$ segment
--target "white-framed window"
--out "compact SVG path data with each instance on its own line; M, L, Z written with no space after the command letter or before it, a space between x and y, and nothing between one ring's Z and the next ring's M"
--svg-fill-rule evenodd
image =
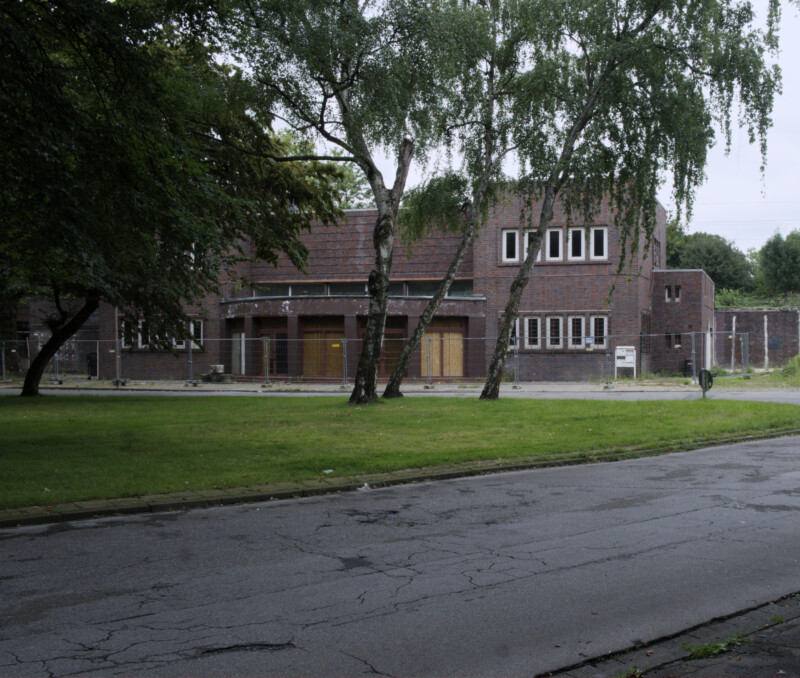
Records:
M203 342L204 330L204 321L201 319L191 319L188 324L188 329L187 338L173 341L176 349L185 349L187 339L192 339L192 349L199 349Z
M546 321L547 323L547 348L561 348L563 344L562 321L562 317L548 317Z
M501 234L502 238L502 262L506 263L519 261L518 235L519 235L517 230L503 230Z
M665 302L671 302L673 297L672 285L668 285L666 286L665 287Z
M537 317L528 317L524 319L525 337L525 348L530 349L540 349L542 344L541 319Z
M593 316L590 318L593 346L596 347L605 347L606 345L608 332L608 320L606 316Z
M582 348L585 334L584 330L585 324L585 320L583 316L572 316L568 318L569 348Z
M676 285L674 289L674 298L675 302L680 302L681 300L681 287L680 285Z
M530 243L530 235L536 231L530 230L526 230L524 233L524 255L527 257L528 248ZM541 262L542 251L543 247L540 247L536 257L536 262Z
M132 346L134 339L134 330L138 327L127 321L122 321L120 325L120 342L121 348L126 349L130 348Z
M551 261L561 260L563 257L563 233L562 229L547 229L546 248L546 260Z
M591 227L590 248L590 259L597 260L608 259L607 227Z
M579 228L569 229L568 238L568 259L572 261L583 260L585 257L585 234L583 229Z

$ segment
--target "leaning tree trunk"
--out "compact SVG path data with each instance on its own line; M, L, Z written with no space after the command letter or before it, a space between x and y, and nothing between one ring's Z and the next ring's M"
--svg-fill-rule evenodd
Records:
M479 209L475 209L467 216L467 225L456 253L445 276L439 285L436 292L425 308L394 369L383 394L385 399L402 397L400 387L411 359L417 349L426 330L447 293L468 250L474 239L476 231L476 220Z
M68 339L74 335L91 315L99 307L99 299L95 296L87 297L83 306L69 318L63 314L60 320L49 323L51 332L50 337L30 364L25 376L21 396L28 397L39 395L39 387L42 376L48 363Z
M480 399L498 399L512 326L516 320L522 295L529 281L535 259L540 249L542 241L553 216L553 208L556 191L549 185L545 187L544 200L541 210L539 225L531 240L525 260L511 285L509 299L505 308L494 351L488 368L487 377Z

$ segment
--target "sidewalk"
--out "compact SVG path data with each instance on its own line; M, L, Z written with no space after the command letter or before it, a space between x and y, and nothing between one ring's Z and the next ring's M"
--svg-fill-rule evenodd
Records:
M653 677L725 676L731 678L756 678L800 676L800 594L796 594L721 620L716 620L669 638L609 657L584 663L553 674L573 678L646 676ZM690 654L712 654L706 658L691 659Z

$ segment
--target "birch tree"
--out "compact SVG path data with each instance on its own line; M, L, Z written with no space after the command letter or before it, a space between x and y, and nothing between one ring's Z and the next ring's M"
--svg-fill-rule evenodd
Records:
M497 399L512 328L557 198L588 219L604 197L610 201L625 251L630 252L652 233L655 224L656 192L668 172L672 176L675 201L690 211L693 191L703 179L707 151L719 134L728 145L733 127L741 124L766 158L766 139L774 97L780 86L780 70L772 61L778 48L779 0L770 0L764 26L759 29L750 1L720 0L508 0L541 16L544 7L552 18L556 43L549 53L533 49L541 35L541 26L529 25L533 55L514 83L514 136L524 177L541 204L525 259L511 285L481 398Z
M431 133L433 112L442 93L437 80L429 76L437 69L430 56L436 52L425 37L430 35L431 10L424 1L380 0L292 0L253 0L243 3L236 14L236 51L251 70L254 78L274 99L277 114L292 127L344 152L319 158L355 163L369 183L378 215L373 231L374 263L368 279L369 307L363 343L350 402L357 405L377 401L377 376L386 319L396 220L412 160ZM386 149L395 159L396 171L392 180L386 179L378 166Z

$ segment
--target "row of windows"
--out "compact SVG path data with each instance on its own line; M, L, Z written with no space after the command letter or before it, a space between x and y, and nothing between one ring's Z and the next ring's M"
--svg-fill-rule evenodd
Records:
M133 347L141 349L149 348L151 344L150 332L147 323L143 320L135 324L122 321L120 330L121 347L127 349ZM172 344L175 349L181 350L186 349L190 339L192 349L199 349L204 337L204 325L202 319L189 320L187 336L181 340L173 339Z
M274 283L255 285L253 289L254 296L262 297L296 297L319 296L368 296L367 284L363 282L310 282L308 283ZM415 296L432 297L438 288L440 281L426 281L390 282L389 289L389 297ZM447 297L473 297L473 280L454 280L447 293Z
M566 255L566 260L571 261L598 260L606 260L608 256L607 227L592 227L588 229L582 228L571 228L567 230ZM527 255L531 231L524 231L522 252L519 248L519 232L515 230L502 230L502 263L509 263L518 262ZM539 251L536 261L542 261L542 252L545 252L545 261L563 261L565 257L564 237L565 231L560 228L553 228L546 231L545 241Z
M517 337L521 338L519 346L524 349L586 349L605 348L608 334L608 318L604 316L590 316L587 323L587 318L583 316L527 316L519 319L516 326L512 328L511 346L517 345Z

